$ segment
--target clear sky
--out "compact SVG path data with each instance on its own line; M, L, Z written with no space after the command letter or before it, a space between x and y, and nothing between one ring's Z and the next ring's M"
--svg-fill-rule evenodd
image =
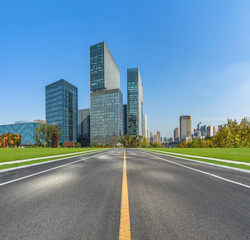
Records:
M45 86L62 78L78 87L79 101L79 108L89 108L89 46L102 41L106 42L121 72L121 88L126 103L126 68L139 66L144 87L144 111L148 116L148 125L149 131L161 130L163 136L172 137L174 128L179 126L179 116L187 114L192 116L193 127L201 121L205 124L219 124L225 122L227 117L239 120L246 116L250 116L250 0L160 0L149 1L145 0L116 0L110 1L77 0L0 0L0 87L1 91L0 112L0 124L11 123L20 120L32 121L36 119L45 119Z

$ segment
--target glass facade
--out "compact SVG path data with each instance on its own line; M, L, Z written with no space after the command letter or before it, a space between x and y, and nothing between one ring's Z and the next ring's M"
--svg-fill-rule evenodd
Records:
M124 128L123 133L125 135L127 135L127 104L124 104L123 107L123 130Z
M120 72L108 48L105 43L106 42L101 42L90 47L90 90L93 91L103 89L109 90L113 89L117 89L120 88Z
M46 122L50 124L55 123L60 125L62 130L61 141L62 143L67 142L77 142L78 112L78 103L77 88L66 81L62 79L58 81L47 86L45 91L46 99Z
M128 135L142 135L143 133L143 88L139 70L138 68L129 68L131 69L127 69L127 109L128 125L127 127Z
M90 108L86 108L88 109L80 109L78 112L78 143L79 141L82 145L83 146L88 146L90 143Z
M12 124L4 125L0 125L0 135L2 135L4 133L20 134L21 136L21 146L30 145L34 145L35 143L33 137L35 128L41 125L40 123L35 123L32 122L28 123Z
M119 88L112 90L97 92L92 92L90 98L90 140L91 143L108 144L117 139L119 140L120 137L123 136L123 95Z

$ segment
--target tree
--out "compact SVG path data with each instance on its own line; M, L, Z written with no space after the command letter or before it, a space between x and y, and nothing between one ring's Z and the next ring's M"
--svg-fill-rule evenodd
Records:
M52 142L53 134L55 134L57 136L53 138L56 139L57 139L57 145L59 145L60 139L62 132L60 126L57 124L43 124L34 129L34 137L35 145L47 147L52 147Z

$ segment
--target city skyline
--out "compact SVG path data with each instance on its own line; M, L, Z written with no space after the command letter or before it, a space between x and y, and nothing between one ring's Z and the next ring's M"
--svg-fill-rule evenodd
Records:
M3 89L3 99L10 99L3 104L0 124L14 123L19 120L45 119L44 86L61 78L65 79L77 87L79 91L78 109L88 108L90 104L89 97L89 67L88 50L91 45L101 41L105 41L114 55L118 66L121 72L121 90L124 94L123 99L126 104L126 68L137 67L141 70L144 87L144 111L148 116L148 129L153 132L160 131L163 136L173 136L173 129L178 126L178 120L180 115L192 115L192 130L200 122L207 125L219 125L225 123L228 118L240 120L250 115L250 110L244 106L250 101L250 50L249 46L250 38L248 28L250 3L243 1L239 4L232 1L211 2L206 7L207 13L202 16L199 12L203 13L204 4L191 1L190 7L187 3L179 1L175 3L161 2L163 8L159 8L159 3L150 7L145 4L137 3L132 7L125 3L107 4L111 9L109 18L104 15L102 2L93 12L94 3L71 3L51 4L49 7L45 4L36 5L30 2L25 1L21 4L15 1L11 3L1 3L1 8L5 10L0 17L2 29L0 68L1 89ZM91 22L98 13L103 20L103 29L95 31L98 22ZM125 17L125 12L130 8L129 13L134 19L130 20ZM18 100L9 98L9 92L18 97ZM140 8L140 20L134 13ZM154 12L157 8L161 12L158 18ZM127 33L135 34L133 40L128 37ZM59 16L68 12L67 18L63 19ZM163 14L163 9L172 10L167 14ZM45 11L47 18L41 20ZM197 8L191 8L195 2ZM198 25L196 21L198 16L200 20ZM90 9L90 14L84 14ZM112 21L117 18L117 24ZM189 37L184 38L187 32Z

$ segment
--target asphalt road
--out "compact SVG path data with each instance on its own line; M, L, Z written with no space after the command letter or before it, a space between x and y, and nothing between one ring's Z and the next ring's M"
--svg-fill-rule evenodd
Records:
M119 234L124 155L124 149L114 149L109 151L94 153L69 159L3 173L0 173L0 240L18 240L97 239L119 239ZM219 167L184 160L155 153L150 153L138 150L131 149L126 150L127 180L130 219L131 239L164 239L178 239L182 240L207 239L222 239L231 240L250 239L250 173L246 173Z

